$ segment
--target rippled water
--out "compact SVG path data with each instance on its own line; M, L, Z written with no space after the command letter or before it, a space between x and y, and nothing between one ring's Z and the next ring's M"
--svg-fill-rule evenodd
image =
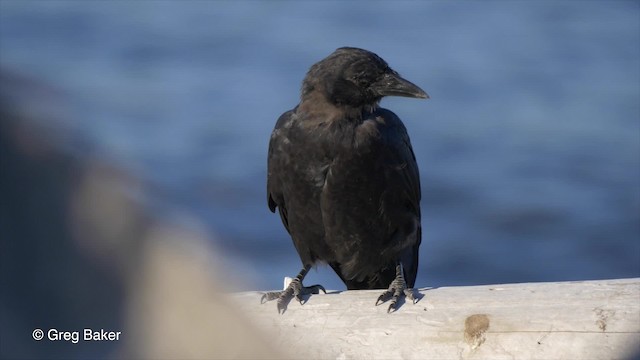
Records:
M267 211L265 191L266 153L269 134L279 114L296 105L300 83L308 67L338 47L348 45L366 48L380 54L393 68L431 94L431 100L385 99L382 104L400 115L409 130L422 175L424 235L418 286L607 278L640 276L640 5L636 2L609 1L471 2L418 1L400 2L163 1L109 2L1 1L0 6L0 66L10 71L27 74L59 87L73 100L73 117L58 125L73 133L79 144L109 158L145 178L151 185L150 200L161 217L180 212L193 215L215 233L234 270L248 277L247 287L259 289L278 288L284 275L295 275L301 264L277 216ZM322 281L329 288L344 288L328 268L309 274L310 282Z

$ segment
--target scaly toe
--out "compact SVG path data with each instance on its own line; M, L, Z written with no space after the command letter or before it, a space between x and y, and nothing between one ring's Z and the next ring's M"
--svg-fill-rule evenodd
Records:
M416 304L417 300L417 299L414 294L414 289L412 288L408 288L404 289L405 298L411 300L413 304Z
M282 291L279 291L275 292L268 292L263 294L261 298L261 304L263 304L269 301L275 300L275 299L279 298L282 293Z
M375 307L387 301L392 297L393 293L391 290L387 290L380 295L376 301Z
M396 311L397 309L397 302L395 298L390 304L387 310L387 313L391 313Z

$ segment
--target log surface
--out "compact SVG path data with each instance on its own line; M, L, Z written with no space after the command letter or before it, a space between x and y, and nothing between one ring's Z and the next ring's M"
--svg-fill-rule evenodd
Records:
M387 314L387 304L374 306L380 290L344 291L310 296L304 306L293 300L284 314L278 314L275 301L260 305L261 292L248 292L233 294L231 300L266 333L272 335L275 345L294 358L351 359L611 359L630 359L640 355L640 278L612 280L458 287L424 288L419 290L422 297L418 303L404 303L396 313Z

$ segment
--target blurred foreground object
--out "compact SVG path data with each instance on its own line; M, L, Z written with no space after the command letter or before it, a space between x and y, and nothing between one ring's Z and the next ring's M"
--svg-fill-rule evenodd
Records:
M63 359L136 358L142 359L237 358L278 358L265 339L230 308L220 294L215 275L221 276L206 234L156 220L131 195L142 198L144 194L143 184L114 166L101 160L64 150L65 132L58 129L62 96L56 91L30 79L0 71L0 359ZM83 330L122 332L117 341L84 341ZM50 330L81 333L78 341L48 339ZM44 331L44 339L34 341L36 328Z

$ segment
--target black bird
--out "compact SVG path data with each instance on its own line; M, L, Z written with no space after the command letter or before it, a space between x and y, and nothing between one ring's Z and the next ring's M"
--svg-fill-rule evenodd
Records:
M393 112L377 106L383 96L429 98L422 89L401 77L373 52L344 46L311 67L303 81L300 104L281 115L272 133L269 146L267 187L269 208L273 212L277 209L303 263L303 269L284 291L265 293L261 302L277 299L278 311L284 312L293 296L302 304L302 296L325 290L320 284L304 288L302 281L310 268L319 263L328 263L349 289L388 289L377 299L376 304L392 299L388 312L395 311L403 293L411 300L418 266L418 249L421 242L420 185L418 168L405 126Z

